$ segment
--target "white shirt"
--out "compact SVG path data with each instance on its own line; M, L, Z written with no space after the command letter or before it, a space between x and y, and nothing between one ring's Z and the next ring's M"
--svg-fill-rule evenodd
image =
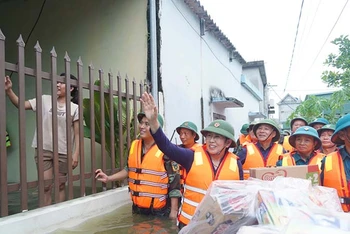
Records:
M51 95L43 95L42 98L43 125L43 150L53 151L53 143L52 145L53 140L52 121L52 99ZM67 154L67 147L66 124L66 105L62 106L62 107L57 104L57 119L58 141L58 154ZM74 146L74 132L73 123L79 119L78 110L78 105L71 102L71 116L68 121L71 122L72 142ZM37 129L35 131L32 143L32 148L37 148ZM36 98L28 100L34 112L36 111Z

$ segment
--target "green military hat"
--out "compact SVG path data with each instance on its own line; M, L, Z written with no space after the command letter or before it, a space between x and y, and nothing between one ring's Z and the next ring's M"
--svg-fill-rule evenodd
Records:
M250 124L246 123L242 125L240 132L245 135L249 134L248 133L249 125Z
M322 124L325 125L329 124L329 121L327 119L323 118L317 118L314 120L310 123L309 122L309 126L314 127L314 125L318 124Z
M145 114L144 112L140 112L139 114L138 112L137 118L140 123L142 119L142 118L147 116ZM158 121L161 127L162 127L163 129L164 121L163 117L159 114L158 115Z
M282 134L287 136L291 135L291 132L288 130L284 130L283 129Z
M253 130L255 136L256 134L256 132L260 125L264 124L268 125L272 127L276 133L275 137L273 139L272 137L272 142L278 141L280 138L280 129L277 123L274 121L270 119L264 119L260 121L254 125Z
M331 139L332 142L339 145L343 145L344 144L344 140L340 139L339 136L339 132L349 127L350 127L350 114L346 114L346 115L342 117L338 120L336 124L335 131L332 136Z
M323 126L321 126L323 127L317 130L319 136L321 136L322 132L326 131L327 130L333 131L334 133L335 129L335 125L333 124L327 124Z
M315 150L320 148L322 144L322 143L317 132L313 127L308 126L304 126L299 128L289 137L289 142L292 147L296 148L295 145L296 137L299 135L305 135L312 136L317 142L316 146L314 148Z
M201 132L204 137L210 132L218 134L223 136L227 138L232 140L230 147L236 147L236 144L234 134L234 130L231 124L224 120L216 120L212 122L211 122L208 127L204 128Z
M253 130L254 125L258 123L258 122L259 121L255 120L251 122L250 123L248 128L248 132L249 131Z
M290 128L292 131L292 127L295 121L300 120L304 122L306 127L308 124L307 120L305 118L301 117L296 117L292 119L290 123Z
M183 128L188 129L192 131L196 134L196 137L194 139L196 142L199 138L199 136L197 132L198 130L197 131L197 127L193 122L187 121L186 121L176 128L177 133L180 134L180 129Z

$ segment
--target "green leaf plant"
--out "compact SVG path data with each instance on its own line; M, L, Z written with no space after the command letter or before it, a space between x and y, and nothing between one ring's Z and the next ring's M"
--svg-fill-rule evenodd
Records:
M120 111L118 105L119 97L117 96L113 97L114 124L114 137L115 139L114 144L111 144L111 140L110 133L112 131L111 126L111 116L110 109L109 93L104 93L104 104L105 126L101 126L101 114L100 91L94 90L94 98L95 138L95 142L101 144L102 134L101 128L105 128L105 149L110 157L111 155L111 150L114 146L115 158L115 167L118 168L120 167L120 157L126 158L128 153L127 136L127 117L126 98L122 96L122 108ZM83 98L83 113L85 125L84 126L84 137L91 139L90 110L90 98ZM121 113L122 125L123 151L123 155L120 155L119 144L120 141L119 136L119 116ZM130 139L134 139L134 129L133 112L131 109L129 114L130 118ZM100 80L97 80L93 83L97 86L100 86ZM109 89L108 85L104 84L104 89Z

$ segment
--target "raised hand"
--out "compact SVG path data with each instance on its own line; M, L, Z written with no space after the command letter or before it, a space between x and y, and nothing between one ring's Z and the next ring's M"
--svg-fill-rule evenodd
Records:
M157 117L158 117L158 112L157 107L155 103L154 99L151 94L149 94L146 92L145 91L140 99L141 103L142 101L143 110L147 119L150 121L151 129L153 131L159 128Z
M9 76L5 76L5 91L6 91L12 88L12 82Z

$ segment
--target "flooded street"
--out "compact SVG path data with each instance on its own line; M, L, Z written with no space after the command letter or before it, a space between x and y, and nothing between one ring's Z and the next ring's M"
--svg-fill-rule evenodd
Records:
M146 233L149 234L163 234L178 233L175 221L167 219L159 218L155 218L151 216L137 215L132 215L131 208L131 204L128 204L110 213L90 219L86 221L80 225L67 229L61 229L57 230L52 234L74 234L78 233L91 234L113 234L117 233L138 234Z

